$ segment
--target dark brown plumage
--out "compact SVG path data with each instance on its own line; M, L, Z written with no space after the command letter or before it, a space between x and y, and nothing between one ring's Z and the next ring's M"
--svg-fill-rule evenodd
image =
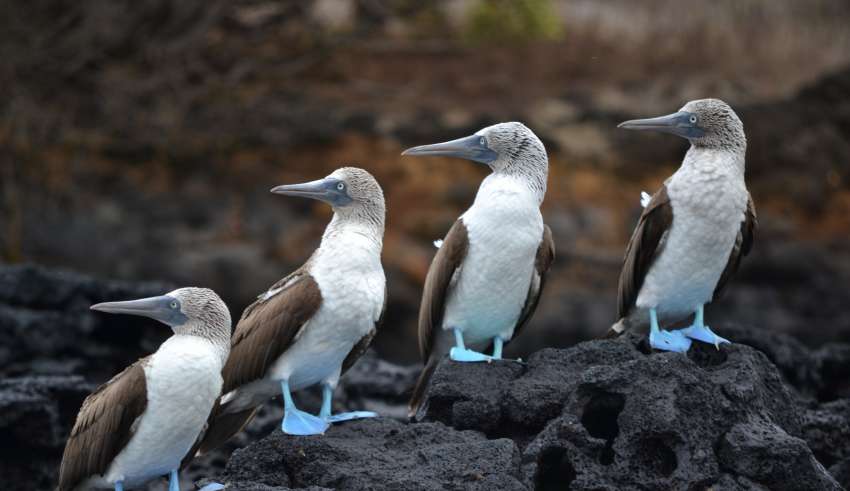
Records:
M139 360L99 387L85 399L65 448L59 474L58 491L70 491L75 489L91 476L106 473L112 461L128 443L133 435L135 422L147 408L147 392L144 368L150 357L146 357Z
M462 263L468 251L468 234L462 219L458 219L450 229L432 262L425 281L419 316L419 346L421 355L425 365L418 379L409 404L409 416L413 417L420 407L429 381L440 360L445 353L434 346L437 335L442 328L446 300L456 275L462 268ZM544 232L535 257L535 275L530 284L528 294L515 328L513 338L527 325L535 310L545 283L545 277L553 262L555 253L554 244L550 228L544 224Z
M743 257L749 254L753 244L756 230L758 225L757 217L752 197L748 194L747 208L745 218L741 224L741 228L738 234L733 248L726 266L720 278L713 294L713 300L717 300L722 294L729 280L738 269Z
M618 318L627 317L636 300L653 260L658 252L663 238L672 223L673 213L666 187L662 186L652 197L650 201L644 209L627 247L619 280L618 295Z
M267 300L258 299L246 309L234 333L230 356L223 372L224 384L223 395L241 386L263 378L274 363L294 342L303 326L313 317L320 307L322 299L320 289L308 271L309 262L276 284L269 290L284 288ZM190 454L208 452L224 443L241 430L253 417L258 408L251 408L236 412L228 413L226 403L212 412L208 421L208 428L203 437ZM386 304L386 293L382 313L374 328L355 345L343 361L341 374L345 373L366 351L382 322Z
M673 212L667 192L666 186L662 186L653 196L643 211L627 247L619 280L618 297L618 319L624 319L629 315L634 306L646 276L655 258L664 246L663 240L672 223ZM738 269L742 258L748 254L752 247L757 226L757 216L751 195L748 200L746 213L726 266L719 279L713 295L713 300L718 299L732 276ZM605 338L615 337L626 331L619 331L612 327L605 334Z
M270 290L281 288L279 292L267 299L260 298L245 309L232 337L230 356L222 372L223 380L223 395L241 386L263 378L270 367L292 344L302 327L319 309L322 299L320 290L312 276L308 272L309 260L305 265L273 285ZM241 430L253 417L256 407L233 413L227 413L227 404L217 405L208 420L208 427L202 439L189 454L194 454L196 450L205 453L219 446Z

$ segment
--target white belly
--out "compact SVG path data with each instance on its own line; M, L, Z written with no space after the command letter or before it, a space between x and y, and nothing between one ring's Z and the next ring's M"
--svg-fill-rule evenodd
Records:
M380 249L376 250L367 243L359 243L363 236L352 236L333 242L345 248L343 252L329 247L316 257L310 271L319 286L322 296L322 304L315 316L306 324L292 346L276 361L271 370L271 378L277 380L288 379L291 390L297 390L322 382L337 383L342 362L356 344L373 329L382 309L385 290L385 277L380 262Z
M476 349L481 349L497 335L507 340L511 338L522 308L526 300L532 276L536 254L543 234L543 222L538 206L523 201L495 200L484 206L471 208L462 218L468 232L469 248L455 283L451 288L447 302L442 329L459 329L463 331L466 343Z
M195 336L173 336L163 344L145 368L148 397L147 407L142 417L137 421L134 435L128 444L116 457L105 476L106 483L123 480L126 488L138 486L155 477L166 475L173 469L177 469L181 461L195 441L203 427L222 386L221 359L209 342Z
M742 183L717 178L713 180L694 182L693 177L689 183L679 183L673 180L667 185L673 211L673 223L664 240L662 252L655 260L646 277L635 304L641 308L656 307L661 318L681 318L692 313L700 306L711 301L718 281L726 266L744 218L747 195Z

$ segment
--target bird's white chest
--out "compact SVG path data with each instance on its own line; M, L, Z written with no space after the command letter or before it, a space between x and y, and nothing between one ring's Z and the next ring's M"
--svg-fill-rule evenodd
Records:
M701 305L710 301L718 281L725 268L745 216L748 196L742 175L731 162L718 162L717 165L703 165L698 168L683 166L666 184L673 213L673 222L663 241L662 249L649 271L637 300L638 307L657 307L661 315L679 316L688 314Z
M444 329L461 328L468 344L475 346L488 342L497 335L510 339L528 294L537 250L541 241L544 226L538 203L532 195L524 190L500 189L483 199L480 193L475 203L461 218L466 227L469 244L468 251L449 293L443 325Z
M146 410L134 425L135 431L129 443L115 459L105 477L109 483L122 479L126 487L132 487L155 477L164 475L177 468L203 427L222 386L221 359L210 342L195 336L173 336L163 344L151 358L145 369L148 400Z
M322 297L322 302L318 311L304 327L292 346L278 360L272 370L275 379L288 378L292 389L297 390L330 379L334 384L342 362L356 344L374 328L383 308L385 289L385 276L380 261L380 247L359 234L352 233L335 238L334 242L321 250L311 266L310 273L318 284Z

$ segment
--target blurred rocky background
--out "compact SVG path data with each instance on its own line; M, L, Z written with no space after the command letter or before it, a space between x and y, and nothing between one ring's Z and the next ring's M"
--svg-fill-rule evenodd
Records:
M56 1L2 2L0 9L0 255L8 263L32 262L112 278L208 286L220 292L237 315L259 292L302 263L317 244L331 211L321 204L270 195L273 185L315 179L346 163L373 171L385 189L389 207L384 259L390 285L387 324L375 343L381 356L400 362L416 361L415 322L420 287L434 250L432 245L470 203L487 169L461 160L400 158L405 147L462 136L500 120L523 120L542 137L550 153L549 189L543 211L559 247L554 270L532 330L511 348L520 355L545 346L567 346L600 333L614 320L617 278L623 251L639 212L639 191L654 191L679 163L687 144L672 136L636 134L615 129L624 118L671 113L691 98L722 97L740 111L749 139L747 173L762 224L755 249L723 301L711 307L709 319L756 320L784 332L799 328L806 343L850 338L850 318L840 311L850 300L850 248L850 4L842 0L722 1L696 4L671 0L451 0L427 2L400 0L233 1L213 0Z
M812 350L828 342L850 342L850 318L842 311L850 302L850 28L850 3L843 0L722 0L696 3L671 0L329 0L295 1L243 0L32 0L0 2L0 253L7 279L0 310L16 320L0 325L24 343L0 343L0 372L5 377L78 376L88 384L99 383L165 338L168 333L142 321L101 324L84 309L92 302L183 285L214 287L237 315L256 295L304 261L317 244L331 211L321 204L269 194L271 186L320 178L342 164L360 165L375 174L384 187L389 208L383 258L389 281L388 321L374 343L378 357L400 364L416 363L415 321L421 285L434 251L433 244L470 203L487 169L461 160L400 158L403 148L464 136L496 121L524 121L544 140L550 155L549 189L542 211L555 236L558 257L532 327L508 350L522 357L545 346L565 347L600 334L615 320L617 278L625 245L638 216L640 191L654 191L679 164L687 144L672 136L628 133L615 128L622 119L672 113L691 98L719 97L732 104L743 119L749 140L747 176L761 223L754 250L720 302L709 307L708 320L717 325L729 320L789 334ZM26 396L34 399L65 390L64 382L47 379L46 386ZM44 417L76 411L76 401ZM71 343L86 343L84 363ZM94 277L118 280L94 287ZM48 269L14 266L33 262Z

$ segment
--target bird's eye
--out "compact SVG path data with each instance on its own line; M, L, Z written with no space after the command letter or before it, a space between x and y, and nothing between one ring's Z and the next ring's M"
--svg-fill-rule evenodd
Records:
M486 141L485 137L482 136L480 139L480 145L485 146L486 146Z
M695 115L691 115L689 119L690 123L692 124L696 124L697 120L697 117Z
M176 309L178 306L178 305L176 301L172 301L170 304L170 306L172 309Z
M340 192L341 191L345 189L345 184L341 182L337 184L337 188Z

